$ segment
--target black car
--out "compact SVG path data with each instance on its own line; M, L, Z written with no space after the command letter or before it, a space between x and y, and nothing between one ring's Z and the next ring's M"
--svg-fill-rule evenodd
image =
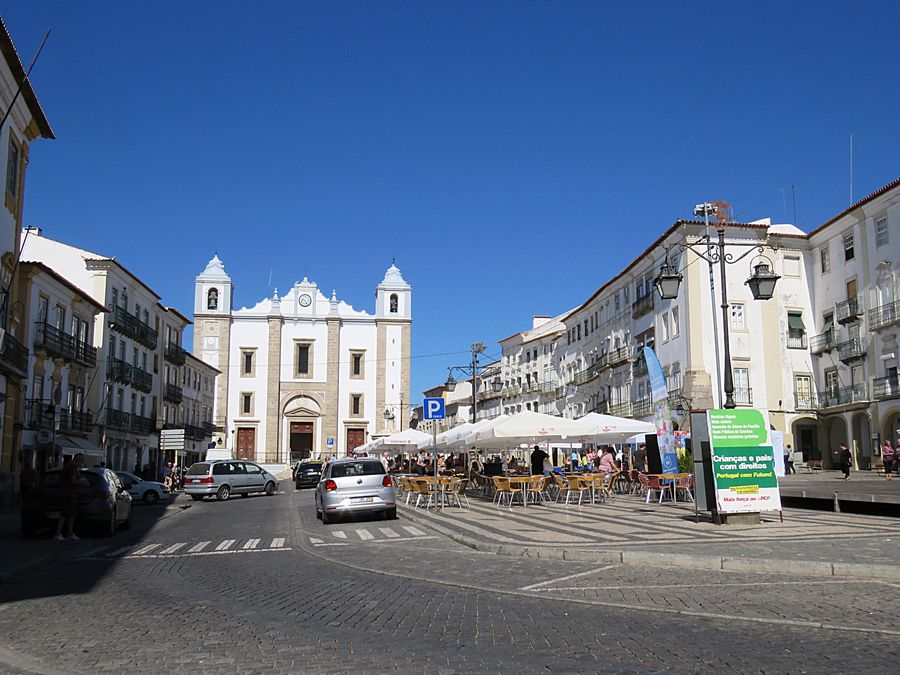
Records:
M310 460L303 460L298 465L294 473L295 484L295 488L299 489L303 487L315 487L319 482L324 464L322 461Z
M104 534L110 536L121 526L127 529L132 525L132 498L114 472L108 469L82 469L79 474L88 483L79 488L76 510L75 529L82 531L87 528L98 529ZM23 496L21 516L21 531L25 537L41 529L55 527L59 517L62 498L61 487L62 469L47 471L36 486Z

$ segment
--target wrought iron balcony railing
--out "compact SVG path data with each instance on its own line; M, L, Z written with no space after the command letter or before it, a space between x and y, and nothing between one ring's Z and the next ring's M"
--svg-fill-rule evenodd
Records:
M153 376L140 368L132 366L131 374L132 376L132 386L139 391L146 393L152 392L153 384Z
M59 413L59 429L68 432L73 432L81 434L88 434L93 430L94 424L92 413L70 410L67 408L62 408Z
M183 400L183 392L181 387L173 384L167 383L165 387L164 395L164 399L170 402L178 404Z
M608 353L608 359L610 366L614 366L630 360L631 356L631 351L629 347L621 347Z
M810 392L794 392L794 397L795 409L800 410L816 410L820 407L816 395Z
M601 414L608 414L609 410L609 404L608 400L601 400L594 406L593 412Z
M632 409L632 414L635 418L648 416L653 414L653 407L650 397L646 397L633 402Z
M654 297L652 293L649 293L641 297L634 301L632 305L632 320L636 319L646 314L652 310L654 306Z
M171 342L166 345L165 354L165 359L177 366L185 365L187 352L179 345Z
M819 394L818 400L820 408L827 408L856 403L864 403L869 401L867 384L861 383L849 387L827 390L823 393Z
M900 301L887 303L868 311L868 322L870 330L877 330L898 324L900 324Z
M787 348L794 349L807 349L807 337L805 332L794 332L792 331L788 333L786 343Z
M114 429L125 430L129 430L130 426L130 416L127 412L108 409L106 417L107 426Z
M640 355L632 364L632 376L635 378L641 377L647 375L647 364L646 359L642 351Z
M24 345L8 331L3 335L2 348L0 352L0 364L5 372L10 372L23 378L27 373L29 354L28 348Z
M821 334L812 337L809 341L810 354L819 354L830 351L836 348L837 342L836 343L835 329L830 328Z
M96 366L96 349L92 346L45 322L35 322L35 336L34 345L36 349L42 349L54 356L76 361L91 367Z
M632 403L629 401L625 401L621 402L610 404L609 411L611 415L622 417L630 417L632 414Z
M113 381L124 384L130 384L132 380L132 366L128 363L120 359L113 357L109 357L107 367L107 377Z
M838 344L838 354L839 360L846 364L855 361L861 360L865 357L866 351L866 341L860 338L853 338L849 340Z
M130 423L129 427L132 432L145 435L151 433L154 427L153 421L151 418L145 417L135 414L130 414Z
M873 379L873 397L876 399L883 399L896 398L900 397L900 378L896 375Z
M52 429L55 424L55 406L48 401L37 399L30 399L26 401L26 418L25 423L27 428L36 429Z
M857 296L835 304L835 319L838 323L843 324L857 322L862 316L864 307Z
M733 394L734 401L738 405L752 405L752 388L735 388Z

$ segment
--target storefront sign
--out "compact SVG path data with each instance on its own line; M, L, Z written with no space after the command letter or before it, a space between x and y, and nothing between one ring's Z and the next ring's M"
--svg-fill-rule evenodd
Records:
M775 460L769 422L768 412L754 409L707 410L712 454L712 463L718 509L723 513L757 512L781 510L780 496L774 464Z

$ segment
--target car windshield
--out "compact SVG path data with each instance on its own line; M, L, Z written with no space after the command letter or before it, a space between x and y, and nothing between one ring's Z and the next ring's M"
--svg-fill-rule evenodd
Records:
M386 473L383 466L379 461L361 461L359 462L352 462L337 464L332 468L331 474L332 478L339 478L351 476L368 475L377 475Z
M209 471L209 464L203 463L197 463L192 465L188 471L188 475L208 475Z

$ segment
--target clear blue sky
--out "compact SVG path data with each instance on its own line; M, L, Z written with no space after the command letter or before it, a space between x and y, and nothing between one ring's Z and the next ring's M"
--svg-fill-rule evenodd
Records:
M117 257L173 305L190 314L194 279L216 249L236 282L236 306L248 305L307 274L323 288L371 312L374 288L394 256L414 291L413 397L446 377L446 366L465 363L465 355L429 357L423 355L465 351L473 340L483 340L496 355L497 340L529 325L531 314L557 314L579 303L699 200L729 199L739 219L793 219L789 193L785 210L782 189L796 185L798 224L807 231L848 206L848 136L854 136L856 198L900 176L900 91L897 40L900 6L897 2L647 3L577 2L78 2L32 0L6 3L2 14L26 63L49 26L54 30L32 80L59 140L34 144L26 184L26 223L43 227L47 235Z

